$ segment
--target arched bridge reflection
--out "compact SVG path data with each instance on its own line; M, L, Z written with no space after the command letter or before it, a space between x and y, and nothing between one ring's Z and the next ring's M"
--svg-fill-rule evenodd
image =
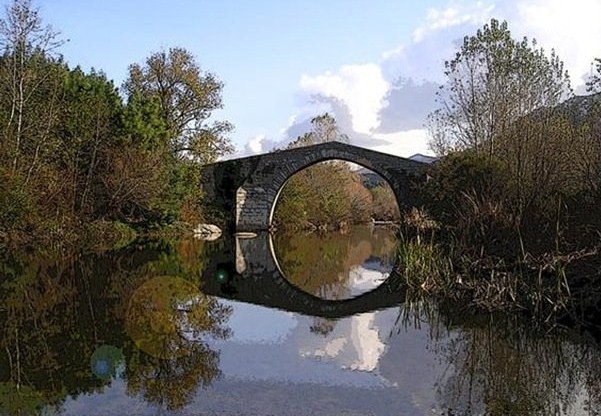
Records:
M233 236L224 238L219 251L211 255L210 260L205 266L202 273L202 291L207 294L254 304L325 318L338 318L390 307L397 305L405 298L403 278L395 270L375 289L350 299L336 300L323 299L300 289L289 282L279 268L273 249L270 233L259 233L255 238L244 238Z

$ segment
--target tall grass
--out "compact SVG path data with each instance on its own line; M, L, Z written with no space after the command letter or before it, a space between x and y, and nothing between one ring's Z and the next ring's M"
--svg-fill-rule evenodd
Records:
M480 251L460 240L451 238L441 239L437 236L438 225L422 210L414 210L406 216L398 235L398 267L407 285L407 302L417 303L427 298L456 302L461 306L489 311L524 312L540 323L552 324L562 317L575 314L569 275L574 265L580 264L591 256L598 256L599 252L597 248L568 253L562 253L558 242L554 252L534 255L522 248L512 257L504 257L487 253L483 246ZM473 220L486 217L474 215L470 227L477 226Z

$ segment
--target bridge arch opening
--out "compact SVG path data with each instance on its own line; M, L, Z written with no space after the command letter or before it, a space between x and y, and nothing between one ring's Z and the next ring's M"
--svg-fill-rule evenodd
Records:
M328 231L342 229L355 224L398 222L400 218L400 210L399 197L385 177L362 164L338 158L332 158L307 165L290 174L278 189L269 213L269 224L272 229L317 230Z
M400 211L395 194L385 178L365 166L335 158L314 163L291 174L280 188L273 204L270 219L277 229L272 242L271 253L280 272L292 285L310 294L323 299L336 300L353 298L376 288L388 277L394 267L396 241L393 230L379 226L400 221ZM327 232L306 233L306 231L331 231Z

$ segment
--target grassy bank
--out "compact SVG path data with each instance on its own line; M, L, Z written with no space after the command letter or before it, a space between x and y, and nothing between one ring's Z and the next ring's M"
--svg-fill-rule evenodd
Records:
M601 245L597 244L571 251L562 251L558 244L557 250L532 254L523 245L512 255L489 254L482 245L478 250L464 243L452 235L446 235L440 224L431 220L422 212L415 210L407 217L399 233L398 269L405 277L412 298L426 297L445 302L450 302L462 308L492 312L523 313L539 323L554 324L563 321L577 322L586 321L601 313Z

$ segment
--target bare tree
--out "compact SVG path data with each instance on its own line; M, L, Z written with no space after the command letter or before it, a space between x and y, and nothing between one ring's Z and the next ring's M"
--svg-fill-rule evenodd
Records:
M11 4L6 7L5 18L0 21L0 46L2 50L2 60L0 64L0 75L5 89L6 95L10 101L8 118L5 127L5 132L3 140L12 142L12 162L13 172L17 170L22 149L23 136L29 103L34 100L36 91L41 88L50 76L50 71L40 71L38 67L41 60L55 52L57 48L65 42L59 38L59 33L53 30L51 26L44 26L38 9L33 7L30 0L14 0ZM39 153L39 147L36 147L36 153Z

